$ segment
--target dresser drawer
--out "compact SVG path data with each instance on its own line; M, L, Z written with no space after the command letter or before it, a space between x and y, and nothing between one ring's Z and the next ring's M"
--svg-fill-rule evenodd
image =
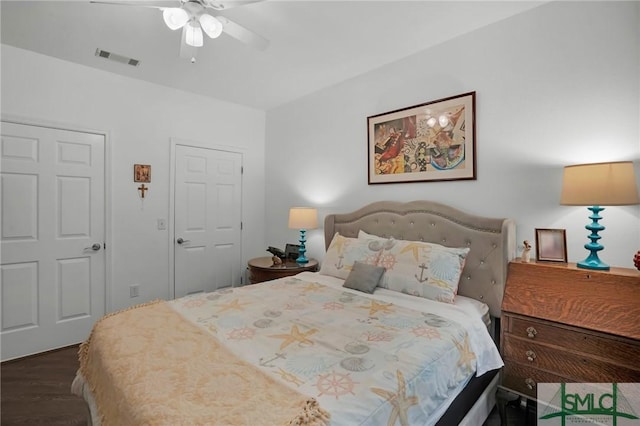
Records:
M538 383L562 383L573 382L570 379L552 374L529 366L525 366L512 362L505 362L502 381L503 386L534 398L537 396L537 389Z
M579 268L574 264L565 264L537 262L526 263L510 262L502 307L503 311L593 330L613 335L623 336L631 339L640 340L640 328L637 321L640 316L640 271L633 269L612 267L610 271L598 271Z
M563 348L552 347L536 342L515 337L507 333L503 337L503 355L506 360L563 375L579 382L640 382L640 370L617 364L602 358L597 358L588 354L574 352L574 348L568 345Z
M614 364L625 366L631 369L636 369L637 361L640 357L640 342L620 337L573 327L511 314L507 314L507 320L503 331L505 335L510 334L532 342L545 344L570 349L571 351L596 356L607 360Z

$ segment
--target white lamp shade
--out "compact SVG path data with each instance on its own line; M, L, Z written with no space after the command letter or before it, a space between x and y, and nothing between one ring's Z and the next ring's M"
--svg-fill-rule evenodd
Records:
M205 13L200 16L199 21L203 31L211 38L216 38L220 36L223 30L223 26L221 22L213 16Z
M618 162L587 164L564 167L563 185L560 205L597 206L611 206L640 204L633 163L629 161L625 162Z
M314 229L318 227L317 211L315 208L303 207L295 207L290 209L289 216L288 227L291 229Z
M185 41L187 45L195 47L203 47L203 36L201 28L198 24L193 22L189 22L186 26L186 30Z
M189 20L189 16L187 12L180 8L167 8L163 10L163 16L165 24L172 30L176 30L183 27Z

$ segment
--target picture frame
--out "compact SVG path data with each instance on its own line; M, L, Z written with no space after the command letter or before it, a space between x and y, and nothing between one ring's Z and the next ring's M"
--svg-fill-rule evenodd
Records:
M564 229L535 228L536 248L536 256L538 261L558 262L567 263L567 253L566 230Z
M299 257L299 253L300 245L292 244L287 243L285 247L285 259L294 261Z
M367 117L368 131L368 185L377 184L461 180L476 180L476 125L475 116L476 92L474 91L376 115Z
M151 166L143 164L134 164L134 182L138 182L149 183L151 182Z

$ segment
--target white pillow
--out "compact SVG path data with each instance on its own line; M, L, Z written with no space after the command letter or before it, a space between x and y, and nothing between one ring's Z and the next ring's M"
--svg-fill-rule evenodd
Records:
M327 250L319 272L324 275L328 275L343 279L346 279L352 269L355 262L357 261L371 265L376 265L383 248L383 245L375 241L345 237L336 232L331 243Z
M386 238L371 234L369 234L362 230L359 230L358 235L358 239L362 239L379 240L388 240L388 238Z
M384 267L386 271L380 282L379 286L388 289L447 303L453 303L457 293L460 276L464 267L466 257L470 248L451 248L431 243L400 240L391 240L379 257L377 265Z
M365 231L359 230L358 239L363 240L370 242L375 242L382 245L382 249L388 249L392 247L395 241L394 237L382 237L366 233ZM379 245L377 245L376 248L379 248Z

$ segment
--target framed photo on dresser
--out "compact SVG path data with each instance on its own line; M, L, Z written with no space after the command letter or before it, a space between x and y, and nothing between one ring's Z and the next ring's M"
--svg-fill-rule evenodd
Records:
M560 262L567 263L566 229L556 229L536 228L535 231L537 260L541 261Z

